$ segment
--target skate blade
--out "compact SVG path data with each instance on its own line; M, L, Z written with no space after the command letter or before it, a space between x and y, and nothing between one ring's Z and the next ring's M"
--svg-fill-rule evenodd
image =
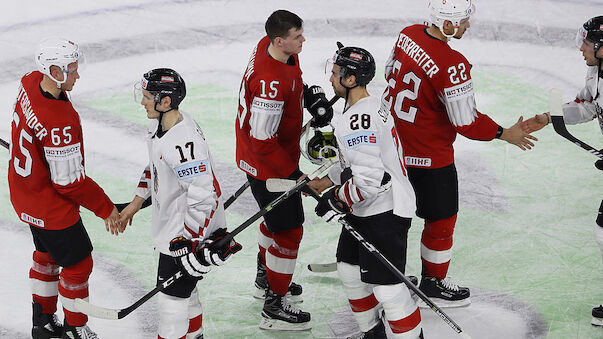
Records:
M260 323L259 328L265 330L291 331L304 331L312 329L310 322L298 323L291 323L280 320L266 318L262 317L262 321Z
M599 318L593 317L591 321L591 324L595 326L603 326L603 319Z
M468 298L461 300L452 301L438 298L430 297L431 301L441 308L454 308L470 306L471 302L470 298ZM427 309L431 308L422 300L420 298L417 302L417 306L420 308Z
M266 290L262 289L256 287L252 296L256 299L260 300L264 300L265 298ZM291 303L299 303L303 302L303 297L300 295L292 296L290 292L289 291L286 295L287 300Z

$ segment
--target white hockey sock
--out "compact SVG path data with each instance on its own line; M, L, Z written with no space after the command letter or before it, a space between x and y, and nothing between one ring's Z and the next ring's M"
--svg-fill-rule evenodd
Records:
M162 338L181 338L186 335L189 325L188 310L189 298L182 298L170 296L159 291L158 296L159 323L158 330L158 335Z
M406 285L402 283L393 285L375 285L373 289L374 295L381 304L385 312L385 317L393 333L393 338L410 339L418 338L421 331L421 319L420 312L416 304L412 298Z
M361 330L365 333L378 324L380 307L379 303L373 294L373 285L362 282L360 274L360 267L342 262L337 262L337 268L338 274L344 286L351 308Z

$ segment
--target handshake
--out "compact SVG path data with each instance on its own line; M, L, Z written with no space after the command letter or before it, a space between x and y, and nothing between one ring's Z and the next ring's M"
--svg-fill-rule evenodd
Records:
M179 264L186 273L193 277L201 279L203 275L209 272L212 266L222 266L230 259L233 254L241 250L242 246L233 239L226 241L221 241L229 234L225 228L220 228L215 231L205 240L198 239L187 239L181 236L171 239L169 249L173 257L175 257Z

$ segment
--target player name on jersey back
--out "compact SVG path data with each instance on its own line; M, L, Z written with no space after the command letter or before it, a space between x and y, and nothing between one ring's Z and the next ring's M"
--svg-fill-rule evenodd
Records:
M439 67L435 63L431 57L415 42L410 38L403 33L400 33L396 46L406 53L410 58L416 62L419 67L421 67L430 78L434 78L432 77L439 72Z

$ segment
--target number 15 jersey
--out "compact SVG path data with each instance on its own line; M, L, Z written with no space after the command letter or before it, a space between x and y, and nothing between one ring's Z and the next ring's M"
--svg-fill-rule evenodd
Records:
M454 50L445 42L431 36L426 31L428 27L424 25L414 25L405 28L401 31L387 63L385 73L388 86L382 96L382 109L389 110L395 118L395 124L400 136L405 154L405 164L410 167L431 168L441 168L454 162L453 144L457 132L471 139L488 141L494 138L499 127L493 120L476 109L473 84L470 74L471 65L462 54Z

